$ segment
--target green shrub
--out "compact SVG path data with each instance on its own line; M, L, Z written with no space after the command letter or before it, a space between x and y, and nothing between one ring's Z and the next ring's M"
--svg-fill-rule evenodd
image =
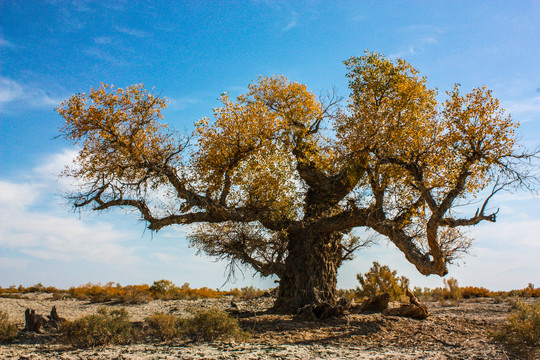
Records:
M0 311L0 343L10 342L15 339L19 332L17 326L9 321L8 315L5 311Z
M522 302L517 302L515 306L516 310L511 313L507 319L506 323L498 330L491 334L493 339L501 344L508 350L525 359L537 359L540 354L540 304L528 305Z
M177 316L169 314L161 313L155 313L145 319L144 328L145 333L149 334L153 337L161 340L168 341L172 340L181 336L183 332L182 327L183 321Z
M208 310L200 310L195 313L193 317L183 320L182 323L183 331L185 335L195 340L202 340L209 341L221 339L233 339L241 341L247 339L250 335L241 329L237 320L231 317L226 313L217 309L210 309Z
M107 310L107 307L99 307L97 314L88 315L73 321L69 321L64 324L61 329L64 341L72 345L80 347L91 347L112 344L123 344L130 343L133 339L133 329L129 319L129 315L125 309Z
M361 287L357 289L358 295L364 297L370 297L386 293L390 294L391 299L397 300L402 298L405 294L405 292L409 285L409 279L403 276L397 278L397 271L391 269L385 265L381 266L378 262L373 262L373 264L369 271L365 275L357 274L357 278L360 283Z

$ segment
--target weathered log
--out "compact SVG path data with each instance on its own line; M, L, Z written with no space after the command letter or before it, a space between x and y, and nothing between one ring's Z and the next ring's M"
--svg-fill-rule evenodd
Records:
M409 298L410 304L405 304L397 308L389 309L385 310L384 313L385 315L394 316L399 316L420 319L426 319L429 315L427 308L423 305L419 303L415 296L407 288L406 294Z
M383 312L388 307L390 296L388 293L383 293L385 294L378 295L370 298L364 301L360 306L356 306L352 307L351 312L353 313L376 312Z

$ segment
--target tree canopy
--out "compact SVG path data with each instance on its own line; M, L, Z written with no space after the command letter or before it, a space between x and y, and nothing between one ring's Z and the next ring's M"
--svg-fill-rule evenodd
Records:
M147 92L141 84L119 89L104 85L85 94L74 95L57 109L66 121L61 133L81 148L76 163L64 173L79 180L80 188L70 196L75 207L102 210L119 206L137 210L153 231L173 224L192 224L190 239L194 246L207 254L230 260L231 266L250 265L263 276L277 275L280 279L281 308L287 312L304 304L334 298L336 269L364 243L350 232L355 228L369 228L391 241L422 274L446 275L448 265L469 247L471 241L460 232L461 227L496 221L496 212L488 212L488 202L497 191L515 186L533 187L536 176L528 162L534 155L518 144L515 133L517 126L504 112L490 90L482 86L462 95L459 84L447 93L447 100L439 104L437 90L426 87L426 78L404 60L391 61L380 54L367 52L364 56L350 58L345 62L351 94L345 102L335 95L320 100L303 85L280 76L262 77L249 85L247 92L234 99L224 93L212 119L206 118L196 121L194 133L187 136L176 133L161 122L166 100ZM484 189L491 189L474 215L460 216L454 207L476 196Z

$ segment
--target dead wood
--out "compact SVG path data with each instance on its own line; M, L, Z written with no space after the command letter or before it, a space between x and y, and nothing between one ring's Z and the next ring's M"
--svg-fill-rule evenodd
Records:
M351 313L355 313L376 312L381 312L385 310L388 306L390 298L390 295L387 293L385 293L380 295L374 296L365 300L361 305L351 306Z
M45 316L37 314L34 309L25 309L25 331L29 331L37 333L42 333L44 329L58 329L61 323L62 323L66 320L60 317L55 306L54 305L49 316Z
M342 298L334 305L328 302L324 302L316 304L312 304L306 305L299 309L295 319L302 321L309 321L322 320L341 316L347 313L351 305L350 301Z
M41 333L42 328L46 321L44 317L40 315L36 314L35 310L26 308L25 313L25 331L30 331L38 333Z
M415 296L407 288L406 294L409 298L410 304L404 304L397 308L390 309L386 309L383 313L390 316L399 316L412 318L419 319L426 319L429 315L427 308L423 305L419 303Z

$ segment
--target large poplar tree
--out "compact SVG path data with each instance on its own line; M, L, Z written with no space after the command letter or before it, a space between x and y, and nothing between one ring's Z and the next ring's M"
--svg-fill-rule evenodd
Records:
M461 95L459 86L448 92L446 102L438 104L436 90L427 88L425 77L403 60L392 61L375 52L345 60L351 95L344 103L333 97L321 102L301 84L289 81L282 76L262 77L248 87L248 91L234 100L223 94L221 107L214 109L213 119L199 119L191 136L180 136L161 122L166 100L149 93L140 84L119 90L105 85L86 94L74 95L57 109L66 121L61 133L80 148L79 157L64 174L76 178L79 188L69 196L75 207L101 211L114 207L123 207L139 212L150 230L157 231L167 226L190 224L190 243L204 253L230 261L230 267L249 265L263 276L274 275L280 279L275 311L293 312L303 305L336 301L336 277L339 266L364 243L350 232L356 228L368 228L390 240L422 274L447 275L447 268L470 244L459 228L496 220L496 212L488 213L488 202L496 191L513 186L530 186L532 177L525 163L532 157L519 147L514 133L516 126L484 86ZM454 209L485 189L490 189L474 214L460 215Z

